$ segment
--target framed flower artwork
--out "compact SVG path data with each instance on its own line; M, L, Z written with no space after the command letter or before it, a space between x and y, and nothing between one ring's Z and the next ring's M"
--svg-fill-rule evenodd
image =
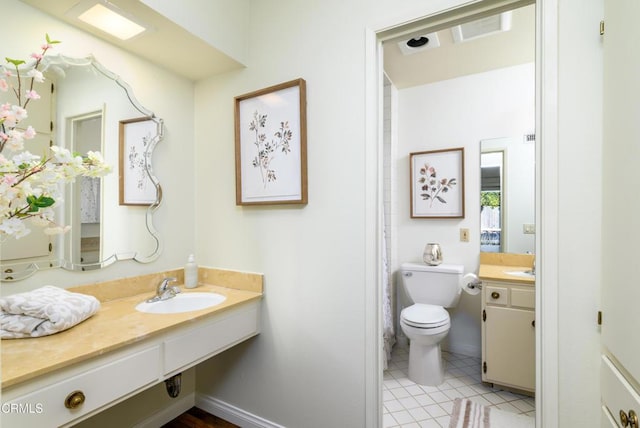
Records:
M411 205L411 218L464 218L464 148L448 149L410 153Z
M236 200L236 205L293 204L307 204L306 111L306 82L301 78L235 97Z
M133 119L121 120L119 125L119 205L134 205L149 206L157 200L157 191L156 186L152 181L147 168L148 149L158 132L156 121L149 117L142 117Z

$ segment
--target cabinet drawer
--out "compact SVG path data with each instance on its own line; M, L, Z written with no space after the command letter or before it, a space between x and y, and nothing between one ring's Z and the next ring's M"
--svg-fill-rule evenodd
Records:
M220 317L201 327L192 330L185 334L180 334L165 341L163 366L165 375L173 374L190 367L258 333L258 306L256 302L243 309Z
M508 295L509 289L504 287L491 286L487 286L485 289L486 295L485 299L487 304L506 305L508 304Z
M526 308L535 308L535 290L511 288L511 306Z
M160 369L159 347L155 346L124 357L111 363L87 371L20 397L3 404L2 426L33 427L58 426L63 425L91 412L158 380ZM84 402L73 409L65 408L65 399L74 391L81 391L84 396Z
M640 396L638 393L608 357L602 356L602 397L603 405L608 411L613 419L620 422L620 412L622 411L628 414L633 410L640 419Z

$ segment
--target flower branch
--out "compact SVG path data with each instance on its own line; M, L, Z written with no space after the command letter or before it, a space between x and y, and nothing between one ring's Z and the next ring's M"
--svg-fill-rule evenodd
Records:
M104 162L101 154L97 152L88 152L86 156L71 153L68 149L55 146L49 148L50 153L43 157L34 155L25 149L25 142L33 139L37 135L33 126L21 127L19 123L28 118L27 107L31 101L36 101L41 97L34 88L35 83L44 82L45 77L39 69L46 53L59 41L51 39L47 33L46 43L41 46L40 52L30 55L34 62L30 65L23 60L6 58L6 62L11 66L0 66L3 74L0 78L0 91L8 92L10 88L16 99L15 105L8 102L0 105L0 238L7 236L22 237L30 232L23 221L28 219L37 225L45 228L45 233L50 234L64 232L70 228L57 225L54 221L55 214L53 209L61 197L59 186L62 183L72 183L78 176L100 177L110 173L111 167ZM3 155L4 150L12 154ZM29 87L23 92L23 86Z

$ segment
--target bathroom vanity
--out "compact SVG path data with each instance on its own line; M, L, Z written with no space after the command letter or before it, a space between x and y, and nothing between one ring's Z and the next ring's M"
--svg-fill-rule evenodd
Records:
M482 281L482 381L523 392L533 393L535 389L535 277L530 272L533 260L530 255L482 254L479 276Z
M158 280L138 281L152 285L148 291L122 297L114 296L112 287L87 289L83 287L69 290L96 294L103 305L98 313L84 322L68 330L51 336L30 339L2 340L2 395L3 407L2 424L9 426L66 426L74 424L173 376L259 333L259 313L262 294L262 275L210 269L204 269L204 277L212 279L196 288L197 292L215 292L225 296L226 300L217 306L189 312L153 314L136 311L135 306L153 295L153 286Z

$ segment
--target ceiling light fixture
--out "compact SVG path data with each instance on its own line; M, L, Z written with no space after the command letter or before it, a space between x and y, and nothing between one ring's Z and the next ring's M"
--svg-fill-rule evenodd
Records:
M429 39L424 36L419 37L413 38L406 42L407 46L411 47L412 48L416 48L421 47L429 43Z
M128 40L143 33L150 28L132 15L122 10L115 5L107 1L91 0L89 1L83 1L79 3L66 13L71 16L121 40Z
M432 33L417 35L409 39L405 39L399 42L398 41L398 46L401 51L404 55L409 55L429 49L438 48L440 44L438 36L436 32Z

